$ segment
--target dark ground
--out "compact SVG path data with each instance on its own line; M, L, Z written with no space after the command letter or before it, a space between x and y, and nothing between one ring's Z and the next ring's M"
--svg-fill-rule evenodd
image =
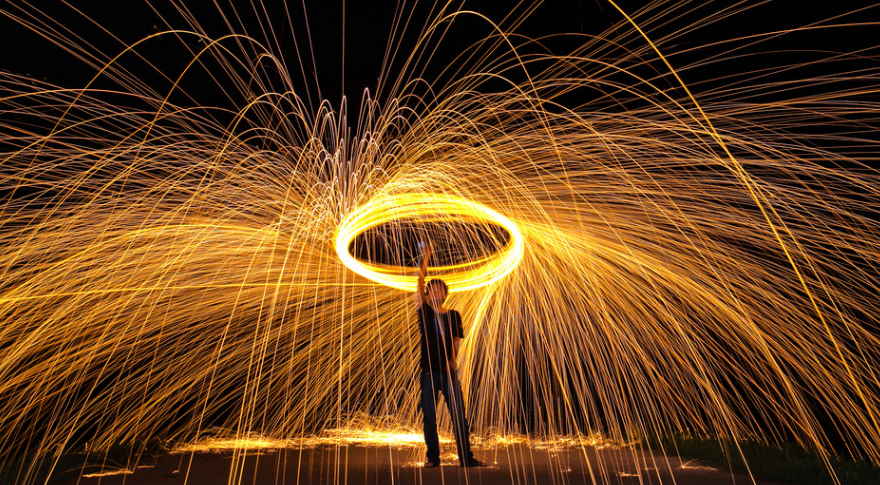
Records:
M97 477L85 477L82 470L57 470L50 484L129 484L193 485L230 483L253 484L492 484L620 484L731 485L749 484L774 485L769 482L754 481L748 477L701 466L696 463L652 455L631 447L582 448L574 447L552 450L519 444L476 449L476 456L491 465L487 468L463 469L449 456L444 456L444 465L438 469L425 469L421 467L423 449L415 448L394 448L387 446L322 446L300 450L290 449L265 451L244 457L244 467L240 466L240 454L233 459L233 452L168 454L153 458L143 458L131 467L134 473ZM117 470L121 468L108 466L105 470ZM235 467L237 474L230 474Z

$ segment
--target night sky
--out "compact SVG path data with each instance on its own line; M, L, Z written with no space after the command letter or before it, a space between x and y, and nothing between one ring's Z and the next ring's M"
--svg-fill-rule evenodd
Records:
M187 2L190 13L207 35L216 38L231 33L248 34L284 60L296 87L314 103L324 98L337 108L344 93L352 103L360 99L365 88L376 94L380 75L395 76L405 55L411 52L419 32L438 8L431 2L418 3L321 1L256 3L220 1L215 2ZM10 16L33 17L36 25L57 22L53 29L67 28L81 38L91 52L100 51L109 57L122 51L125 45L170 28L192 30L181 14L162 2L74 2L78 11L59 2L40 4L40 12L7 4L0 31L5 45L2 69L71 88L81 87L95 74L95 69L11 19ZM729 49L731 44L712 46L715 42L741 36L798 28L836 17L833 23L869 22L880 18L880 11L865 2L810 2L809 9L797 0L774 1L707 23L704 19L727 6L719 2L694 2L692 7L660 21L647 21L654 14L638 16L638 8L646 2L620 1L617 5L650 28L649 34L654 41L687 27L690 31L661 47L678 70ZM783 35L744 51L787 51L714 63L679 73L698 92L712 88L711 79L801 58L806 62L826 56L830 51L847 52L870 46L876 27L865 26L843 29L826 29ZM515 31L532 39L564 32L599 36L624 18L610 3L598 0L554 0L541 3ZM426 67L425 76L431 78L467 47L491 32L487 22L474 16L458 17ZM191 58L172 37L147 43L139 51L159 69L171 73ZM530 6L508 7L515 2L463 2L463 9L476 11L502 26L510 26L510 19L520 17ZM544 45L555 53L566 54L581 41L572 36L545 40ZM820 74L829 68L826 64L777 75L799 77ZM161 84L155 74L133 62L126 66L152 84ZM202 102L222 104L224 95L212 91ZM398 55L392 59L386 56L389 44L398 48ZM395 11L404 13L394 27ZM671 55L688 49L688 54Z

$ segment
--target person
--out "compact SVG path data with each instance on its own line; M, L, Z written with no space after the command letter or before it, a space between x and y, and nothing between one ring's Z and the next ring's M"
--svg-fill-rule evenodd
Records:
M429 243L424 248L424 256L420 266L415 300L420 334L420 385L424 435L427 448L427 461L424 466L430 468L440 466L440 450L436 419L438 393L442 392L453 423L453 428L460 464L464 467L480 467L485 465L474 457L470 449L469 428L456 366L458 351L463 336L462 321L459 313L444 306L449 291L446 283L439 279L433 279L425 283L425 279L432 249Z

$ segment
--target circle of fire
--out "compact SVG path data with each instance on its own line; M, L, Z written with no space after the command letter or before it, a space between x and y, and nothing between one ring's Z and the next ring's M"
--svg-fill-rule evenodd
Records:
M504 228L511 237L506 245L496 254L463 263L432 268L435 274L441 274L450 287L451 292L464 291L486 286L502 278L512 271L521 260L524 250L523 238L515 223L496 211L480 204L462 198L441 194L425 193L379 196L355 211L340 226L335 237L335 248L340 259L347 267L359 275L386 286L407 291L416 291L416 276L399 274L402 268L395 265L379 264L362 261L354 257L349 250L350 245L357 235L380 225L402 219L409 219L421 223L473 222L495 224Z

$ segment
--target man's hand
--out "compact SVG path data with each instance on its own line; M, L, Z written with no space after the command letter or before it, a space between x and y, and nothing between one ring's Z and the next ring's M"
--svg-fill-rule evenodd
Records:
M462 338L453 338L453 352L451 358L447 363L450 371L457 371L457 362Z
M430 240L425 241L421 241L417 244L419 244L420 252L424 255L423 262L429 260L432 254L433 248Z

